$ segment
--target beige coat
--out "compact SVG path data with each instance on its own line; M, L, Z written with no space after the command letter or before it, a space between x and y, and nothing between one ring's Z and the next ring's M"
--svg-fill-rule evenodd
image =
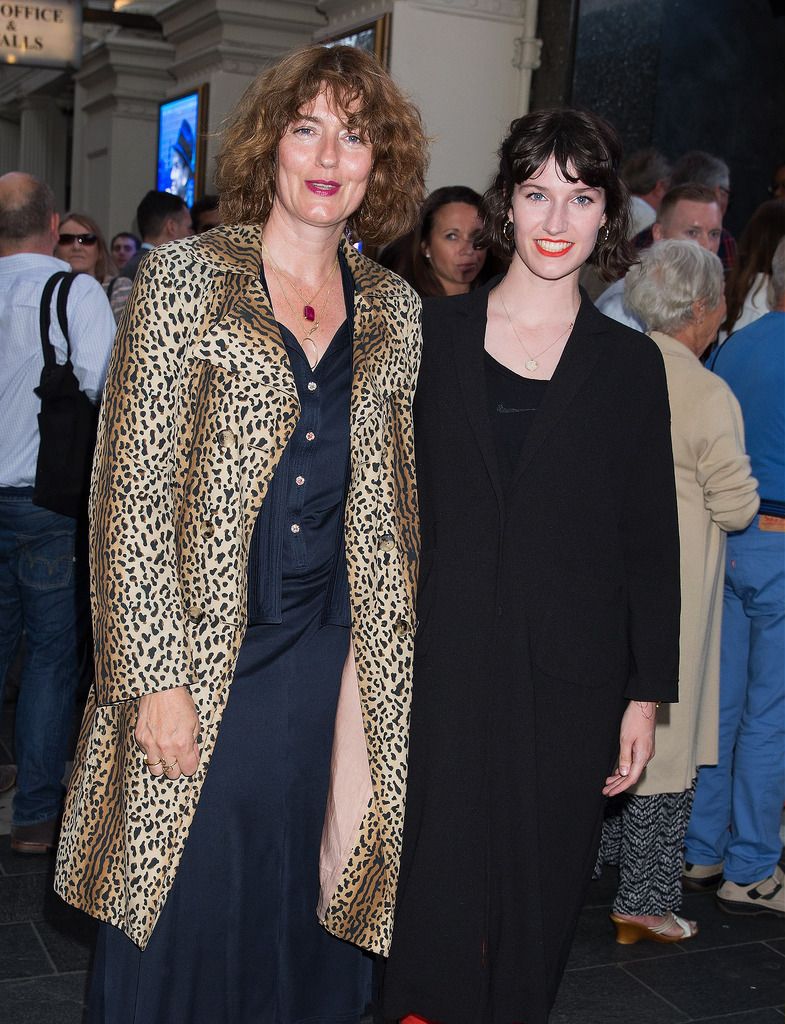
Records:
M651 333L664 358L671 409L671 427L676 481L681 551L680 566L682 596L681 615L679 703L660 707L656 735L656 755L633 792L642 795L688 790L700 765L717 763L719 707L719 654L723 591L725 532L743 529L750 523L758 509L757 481L751 476L749 459L745 452L742 414L738 402L724 381L703 367L695 355L679 341L658 332Z
M261 229L249 225L222 228L157 249L145 257L118 334L104 397L91 494L91 562L96 681L85 714L58 849L56 889L68 902L124 930L142 949L149 940L177 870L221 722L246 624L246 575L250 535L273 473L299 416L297 390L275 318L261 280ZM345 673L334 762L335 774L325 833L321 917L331 931L375 951L386 951L390 941L402 836L411 681L418 532L411 408L420 355L420 302L411 289L391 273L343 245L355 284L350 475L345 530L356 673ZM153 779L133 738L140 696L188 683L201 721L201 762L193 778Z

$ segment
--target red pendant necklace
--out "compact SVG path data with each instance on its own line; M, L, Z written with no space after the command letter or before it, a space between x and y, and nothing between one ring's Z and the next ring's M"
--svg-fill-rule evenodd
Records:
M297 314L289 299L288 295L284 286L284 281L289 284L303 302L302 313L304 320L312 324L301 341L304 351L306 344L310 345L313 351L313 359L306 353L310 367L314 370L320 359L319 349L313 336L319 328L320 324L316 314L315 303L321 293L331 280L338 265L338 260L337 256L325 280L309 302L285 271L279 268L271 256L263 240L262 243L263 259L266 256L286 302L294 318L297 319ZM325 297L325 306L328 304L332 289L329 288Z

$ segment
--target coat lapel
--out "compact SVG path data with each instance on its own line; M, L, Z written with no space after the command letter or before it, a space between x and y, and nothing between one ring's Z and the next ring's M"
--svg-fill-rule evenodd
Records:
M504 504L504 495L500 475L497 455L487 408L484 359L484 341L489 290L498 282L494 280L487 285L469 294L462 309L454 307L456 313L468 319L468 330L457 331L452 349L458 378L468 418L484 461L493 487L500 505Z
M260 278L262 262L262 237L259 225L245 224L219 228L194 238L192 244L194 258L206 264L223 275L226 282L226 297L220 317L205 330L193 350L196 356L222 368L283 392L293 399L297 399L295 382L270 302Z
M238 295L227 307L222 317L202 334L193 351L196 356L231 372L255 380L264 385L283 392L291 398L297 399L296 386L284 345L266 291L257 276L243 283Z
M555 372L549 384L521 450L511 483L511 491L518 485L532 459L559 421L593 370L603 348L601 335L604 331L604 317L598 312L585 292L581 291L581 303L574 327Z
M351 404L351 436L356 437L359 425L366 420L371 413L382 408L390 395L390 357L387 319L379 295L374 291L384 279L384 271L359 254L353 247L343 242L342 247L355 283L353 333L353 366Z

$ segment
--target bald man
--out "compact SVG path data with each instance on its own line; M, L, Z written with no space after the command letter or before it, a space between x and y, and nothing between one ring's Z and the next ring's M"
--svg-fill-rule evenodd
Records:
M714 191L705 186L694 184L685 184L669 189L662 201L652 230L653 240L671 239L694 242L717 255L722 235L722 213ZM607 316L637 330L645 332L646 327L624 303L624 278L620 278L604 291L596 301L597 308Z
M57 272L70 272L69 265L51 255L58 236L59 220L52 191L43 181L17 171L0 177L0 382L0 703L6 675L24 630L24 656L15 723L17 787L13 803L11 846L17 853L44 854L54 847L63 794L62 783L78 677L75 548L76 520L35 505L32 500L38 456L41 403L34 389L39 385L44 364L39 319L44 284ZM114 316L99 282L83 273L74 279L66 302L71 364L80 389L96 404L100 397L114 335ZM57 288L51 299L49 336L58 364L65 364L69 347L57 321Z

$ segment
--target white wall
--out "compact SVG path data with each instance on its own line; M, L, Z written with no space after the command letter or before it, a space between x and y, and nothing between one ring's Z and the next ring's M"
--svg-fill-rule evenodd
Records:
M517 110L521 72L513 64L516 37L521 35L522 23L465 10L456 12L417 5L406 0L397 0L393 8L390 68L396 80L419 106L428 132L433 138L427 189L456 184L468 185L481 192L486 188L495 169L498 147L512 119L525 111Z

